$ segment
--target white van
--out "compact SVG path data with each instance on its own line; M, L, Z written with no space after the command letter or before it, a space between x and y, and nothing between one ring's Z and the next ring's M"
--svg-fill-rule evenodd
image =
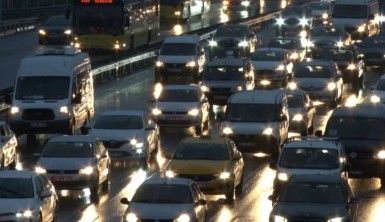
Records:
M40 133L55 133L74 134L75 130L85 125L94 114L94 93L90 59L88 55L70 47L63 47L59 48L47 49L34 56L23 59L19 68L16 79L13 96L10 119L10 126L16 135L26 134L33 135Z
M365 37L369 36L374 35L379 32L379 5L378 0L336 0L333 8L332 15L332 21L335 25L344 27L347 32L349 32L354 40L360 40Z

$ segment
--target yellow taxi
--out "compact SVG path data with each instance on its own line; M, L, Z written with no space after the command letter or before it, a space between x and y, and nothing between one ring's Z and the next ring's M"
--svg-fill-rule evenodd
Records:
M244 161L234 142L227 138L220 137L216 138L212 138L208 136L202 136L200 137L195 137L187 138L180 142L176 149L175 153L171 157L170 161L167 166L165 173L167 177L178 177L189 178L197 182L200 188L204 193L212 195L225 194L227 201L232 202L234 199L235 194L240 194L242 191Z

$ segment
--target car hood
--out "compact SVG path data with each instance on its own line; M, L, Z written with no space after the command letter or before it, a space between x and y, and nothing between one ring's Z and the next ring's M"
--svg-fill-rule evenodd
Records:
M334 24L338 26L353 27L357 27L365 22L365 19L361 19L347 18L332 18L333 25Z
M141 203L131 203L128 209L129 212L135 213L138 218L143 219L159 219L172 220L178 218L180 214L185 213L193 214L192 205L193 204L163 204Z
M203 84L209 87L210 88L229 88L233 88L237 86L243 86L244 84L245 83L241 80L203 80Z
M230 163L229 161L224 160L224 161L202 160L178 160L172 159L169 163L167 168L172 170L173 171L177 174L214 174L222 172L229 169Z
M89 135L96 137L103 141L108 140L112 140L121 141L130 140L134 138L137 139L143 138L145 137L145 133L143 129L137 130L117 130L111 129L113 130L103 129L91 129L89 133Z
M195 61L196 59L196 57L192 55L182 56L178 56L164 55L160 55L158 58L159 61L166 63L186 63L191 61Z
M251 61L252 66L253 64L254 69L259 70L275 70L277 69L279 65L283 64L283 61Z
M199 107L199 103L197 102L157 102L156 105L160 110L165 111L186 112L194 108L198 108Z
M64 33L64 31L72 28L69 26L52 25L47 25L43 27L43 29L50 30L63 30L63 35Z
M96 159L92 158L51 158L41 157L38 162L37 165L50 170L78 170L82 168L87 166L94 165Z
M326 87L328 83L332 81L331 79L323 78L294 78L294 80L298 85L300 88L303 87L307 88L310 87Z
M340 204L320 204L300 203L277 203L274 207L272 211L272 215L281 215L285 217L303 217L314 218L312 217L321 218L327 218L332 217L343 216L347 215L346 209L344 205Z
M222 129L225 127L230 127L233 131L234 134L257 135L262 134L262 133L265 129L269 127L273 128L274 132L272 133L276 134L277 132L278 127L279 123L270 123L244 122L227 122L227 121L222 124Z
M37 199L31 198L27 198L23 199L0 199L0 216L1 214L12 213L17 213L21 211L27 210L29 209L30 210L34 209L32 208L38 206L38 202Z

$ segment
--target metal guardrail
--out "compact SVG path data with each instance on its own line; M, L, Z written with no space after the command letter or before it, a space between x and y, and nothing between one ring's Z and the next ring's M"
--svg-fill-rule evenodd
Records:
M20 19L10 20L0 21L0 37L9 35L14 34L18 32L26 31L34 29L36 27L36 23L38 19L37 17L34 17L30 18Z

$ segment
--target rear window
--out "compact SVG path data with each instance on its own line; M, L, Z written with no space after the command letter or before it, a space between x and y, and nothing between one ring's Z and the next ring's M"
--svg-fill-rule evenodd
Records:
M158 101L165 102L195 102L199 101L198 96L198 92L197 90L185 89L186 90L180 89L163 89L158 99Z
M52 158L90 158L94 156L94 151L92 143L88 142L48 142L44 148L42 155L43 157Z
M286 168L312 169L334 169L339 167L339 159L338 150L334 149L316 148L304 148L298 147L300 148L285 148L282 153L280 160L280 166Z

